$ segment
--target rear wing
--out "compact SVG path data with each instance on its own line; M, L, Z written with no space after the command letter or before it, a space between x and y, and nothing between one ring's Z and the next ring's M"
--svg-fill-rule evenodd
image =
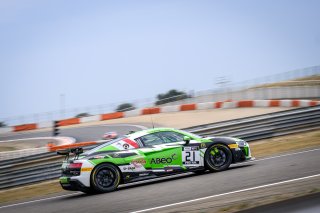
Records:
M57 155L64 155L66 160L69 159L70 153L75 155L75 159L76 159L80 156L79 155L83 153L83 148L81 147L76 147L78 148L73 148L69 149L59 150L57 151Z

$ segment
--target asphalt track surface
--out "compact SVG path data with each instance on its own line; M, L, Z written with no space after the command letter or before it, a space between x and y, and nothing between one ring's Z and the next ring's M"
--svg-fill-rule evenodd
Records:
M320 211L320 193L315 193L317 194L313 194L288 200L283 201L266 205L261 206L238 212L241 213L257 213L255 212L264 213L273 213L277 212L296 213L319 213Z
M111 124L109 125L105 124L107 125L88 126L65 128L59 130L60 133L59 136L66 136L75 138L78 141L90 141L101 140L102 135L107 132L114 131L118 133L119 135L123 135L129 133L129 131L137 131L142 129L146 127L137 125L123 124ZM44 137L48 137L52 136L52 131L42 131L40 132L32 132L12 133L4 135L0 135L0 141L12 140L17 139L29 138Z
M72 193L69 195L52 198L8 206L0 207L0 212L13 213L22 212L27 213L42 212L46 213L59 212L77 213L82 212L132 212L161 206L205 197L263 185L273 183L320 174L320 167L319 163L320 157L320 149L315 149L309 151L263 159L258 160L244 164L234 165L228 170L220 173L208 173L201 175L197 175L190 173L161 180L154 180L150 182L144 182L122 187L114 192L96 195L86 195L82 193Z

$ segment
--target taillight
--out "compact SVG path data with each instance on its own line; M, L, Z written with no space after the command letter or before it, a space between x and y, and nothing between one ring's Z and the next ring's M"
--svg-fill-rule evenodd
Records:
M70 169L80 169L82 167L82 163L71 163L69 166Z

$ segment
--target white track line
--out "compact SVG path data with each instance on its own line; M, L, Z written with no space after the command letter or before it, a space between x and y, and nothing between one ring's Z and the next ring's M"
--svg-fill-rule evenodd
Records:
M320 151L320 149L319 148L315 148L317 149L308 150L292 153L291 153L275 156L265 158L257 159L249 161L246 161L241 163L231 164L236 166L238 165L250 163L261 161L273 159L283 157L294 155L305 153L316 151Z
M0 206L0 209L5 208L17 206L25 204L28 204L37 202L41 201L50 200L52 199L65 197L75 195L79 195L83 193L81 192L77 192L75 193L69 194L56 196L52 197L45 198L36 200L28 201L20 203L7 205L5 206Z
M27 204L42 201L59 198L76 195L82 194L82 192L76 192L78 193L74 193L65 195L57 196L46 198L30 201L23 202L19 203L2 206L0 206L0 209L5 208L17 206L25 204ZM308 150L299 152L286 154L277 156L270 157L247 162L243 162L246 163L250 163L258 161L262 161L277 158L284 157L288 156L295 155L308 152L316 151L320 150L320 149L311 149L313 150ZM189 173L184 173L186 174L179 174L176 176L170 176L157 179L151 179L143 181L141 181L133 183L126 184L127 186L132 185L139 183L152 182L152 180L159 180L168 178L173 177L182 176L187 174ZM244 163L240 163L239 164L235 164L235 165L239 165ZM316 176L318 176L317 174Z
M209 196L195 199L179 202L161 206L145 209L132 212L133 213L137 213L151 211L163 208L179 205L189 203L203 200L211 198L219 197L232 194L243 192L250 191L258 189L270 187L293 182L299 181L312 178L319 177L320 177L320 173L316 175L308 176L284 181L278 182L273 183L259 186L243 189L225 193L214 195Z

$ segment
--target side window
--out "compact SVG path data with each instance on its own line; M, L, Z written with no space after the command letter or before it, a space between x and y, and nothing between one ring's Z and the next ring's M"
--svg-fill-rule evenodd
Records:
M169 132L160 132L156 133L158 136L162 138L162 141L163 139L165 143L171 143L184 141L183 140L184 135L176 132L172 132L168 131Z
M139 138L144 144L145 146L149 146L163 144L164 142L160 137L155 134L150 134L143 136Z

